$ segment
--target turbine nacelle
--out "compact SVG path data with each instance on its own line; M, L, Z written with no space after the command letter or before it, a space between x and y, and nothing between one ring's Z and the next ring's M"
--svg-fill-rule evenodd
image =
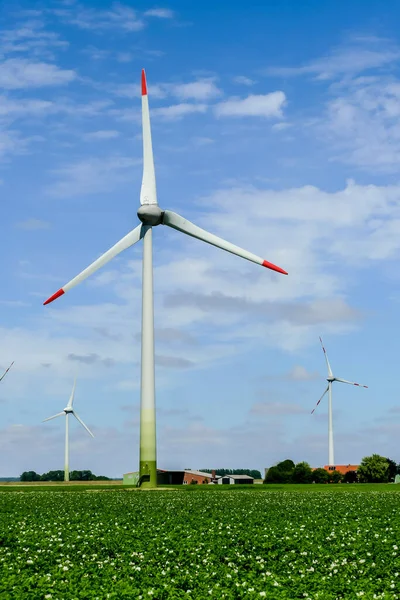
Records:
M137 215L139 219L144 225L149 226L156 226L162 223L163 219L164 213L157 204L142 204L138 210Z
M331 376L326 379L329 383L335 382L333 381L336 381L336 378L332 376Z
M63 409L64 413L69 414L73 413L74 412L72 408L68 407L67 407Z

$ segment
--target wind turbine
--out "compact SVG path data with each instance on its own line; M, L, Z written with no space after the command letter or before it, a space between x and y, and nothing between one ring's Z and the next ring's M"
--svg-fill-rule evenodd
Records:
M328 466L335 466L334 457L333 427L332 408L332 383L335 381L360 387L368 388L368 386L338 378L334 376L330 365L326 351L321 338L319 337L325 357L328 373L327 382L328 380L328 385L323 394L310 414L313 414L317 407L327 392L328 394L328 445L329 449L328 454Z
M1 382L13 365L14 363L14 361L13 361L0 378L0 382Z
M146 79L145 71L142 70L141 84L142 94L143 169L143 175L140 196L140 205L137 214L141 223L104 254L47 300L44 304L50 303L81 282L121 252L143 239L142 298L141 382L140 433L139 485L144 484L145 487L157 487L156 447L155 394L154 359L153 269L152 260L152 227L162 224L178 231L270 269L286 275L287 272L271 263L200 228L174 212L161 209L157 201L155 171L154 166Z
M76 384L76 378L75 378L73 387L72 392L67 405L62 412L45 419L43 422L45 422L61 416L65 415L66 420L65 431L65 458L64 477L64 481L69 481L69 419L69 415L72 414L76 418L92 437L94 437L93 433L90 430L80 418L76 412L73 408L73 404L75 392Z

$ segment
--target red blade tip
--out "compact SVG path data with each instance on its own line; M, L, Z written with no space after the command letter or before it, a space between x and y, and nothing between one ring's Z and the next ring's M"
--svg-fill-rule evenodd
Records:
M46 305L52 302L61 296L65 293L63 289L62 288L59 290L44 302L43 305Z
M262 264L262 266L263 266L270 269L285 275L288 275L288 273L284 270L277 266L265 260L264 260Z
M145 70L143 68L142 70L141 82L142 92L142 96L147 95L147 86Z

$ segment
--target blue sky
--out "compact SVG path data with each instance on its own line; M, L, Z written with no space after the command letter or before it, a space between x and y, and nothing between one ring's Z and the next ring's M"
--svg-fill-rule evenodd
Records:
M397 267L400 245L400 149L399 8L395 2L386 2L384 14L377 2L249 2L245 3L202 3L201 10L187 2L31 2L9 3L2 12L0 63L0 175L1 221L0 366L16 363L1 384L0 477L63 467L63 421L40 422L64 407L77 374L76 409L97 436L93 441L78 424L71 426L71 467L116 476L137 468L140 373L141 246L131 249L52 305L42 307L43 301L137 225L141 172L140 71L147 70L159 204L288 270L289 277L281 276L160 226L154 230L154 268L157 371L158 461L163 468L263 468L288 457L317 466L327 463L327 402L313 415L309 414L325 388L325 365L318 338L322 334L335 375L369 385L368 391L338 384L333 388L336 463L354 463L374 451L399 460L400 411L395 384L400 343L396 331L400 294Z

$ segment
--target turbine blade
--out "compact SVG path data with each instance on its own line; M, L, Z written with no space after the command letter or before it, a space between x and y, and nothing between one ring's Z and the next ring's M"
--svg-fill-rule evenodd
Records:
M368 386L354 382L348 381L343 379L335 378L335 382L336 381L347 384L354 385L359 387L368 388Z
M88 432L93 438L94 436L94 435L90 430L80 418L74 410L72 414L75 416L75 417Z
M5 371L4 373L0 378L0 382L1 382L11 368L14 363L14 360L10 365Z
M58 298L84 280L90 275L107 263L113 258L124 250L138 242L142 236L142 225L139 225L118 242L89 266L78 275L65 285L52 296L45 301L43 305L46 305Z
M236 255L255 263L280 273L287 275L288 273L279 267L225 240L204 230L172 211L166 210L163 214L163 219L162 223L181 232Z
M141 190L140 195L140 204L143 205L153 204L157 205L156 181L153 155L150 120L149 107L147 91L147 86L145 70L143 68L141 81L142 85L142 124L143 146L143 173Z
M60 416L63 416L65 414L63 410L62 412L58 413L57 414L43 420L42 422L45 422L51 420Z
M329 384L323 394L318 401L315 407L311 412L312 415L315 411L317 407L318 406L325 395L329 390Z
M327 354L321 338L322 337L319 337L321 344L325 357L326 362L328 370L328 374L330 377L333 376L332 370L330 366Z
M69 399L67 407L72 408L73 403L74 399L76 384L76 377L75 377L72 391L71 395Z

